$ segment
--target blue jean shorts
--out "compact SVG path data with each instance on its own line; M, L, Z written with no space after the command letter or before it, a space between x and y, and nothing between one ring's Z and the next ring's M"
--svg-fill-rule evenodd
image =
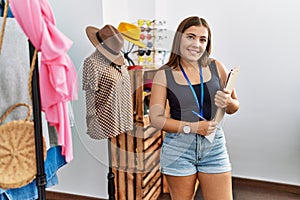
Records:
M180 133L165 133L164 140L162 147L160 158L160 171L164 174L176 176L188 176L194 174L198 172L209 173L222 173L231 171L231 165L229 160L229 156L227 151L225 137L222 128L217 128L216 131L215 137L212 143L202 136L198 134L188 133L190 134Z

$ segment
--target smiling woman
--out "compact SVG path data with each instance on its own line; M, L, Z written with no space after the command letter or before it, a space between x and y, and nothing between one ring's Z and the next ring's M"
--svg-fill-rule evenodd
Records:
M200 59L206 49L208 37L208 31L206 27L202 26L190 26L183 34L181 39L180 52L181 57L189 61L190 62L196 61Z
M209 58L211 51L211 34L210 29L205 19L195 16L187 18L180 23L175 34L170 59L157 73L154 78L151 91L150 110L151 125L166 132L162 147L160 159L160 171L165 174L171 196L173 200L189 200L193 198L195 185L198 179L200 183L203 195L207 199L217 199L232 200L231 167L225 143L225 138L224 133L221 127L214 119L218 107L223 109L230 110L234 113L239 109L239 103L234 89L231 93L223 88L227 76L226 69L219 61ZM166 104L168 100L170 107L170 116L166 115ZM215 132L215 136L212 142L205 137Z

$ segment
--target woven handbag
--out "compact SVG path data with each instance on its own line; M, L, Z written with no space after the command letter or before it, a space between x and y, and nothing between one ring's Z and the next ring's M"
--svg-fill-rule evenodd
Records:
M36 169L36 151L35 147L34 126L33 122L30 119L32 109L30 105L25 103L19 103L11 106L7 110L0 119L0 124L7 117L9 113L19 106L26 106L28 109L28 114L24 120L14 120L4 124L0 126L0 187L4 189L13 188L18 188L28 184L29 183L34 180L37 172ZM43 147L44 159L46 156L46 145L43 137Z

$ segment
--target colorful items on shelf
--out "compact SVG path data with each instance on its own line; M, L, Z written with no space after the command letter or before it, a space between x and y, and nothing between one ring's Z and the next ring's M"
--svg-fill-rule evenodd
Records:
M164 64L167 51L163 46L163 40L167 39L167 32L165 26L166 22L164 21L154 20L138 19L137 21L137 25L140 29L141 31L140 36L140 40L144 43L146 47L144 48L138 47L136 50L132 51L132 57L137 64L143 66L143 68L157 68Z

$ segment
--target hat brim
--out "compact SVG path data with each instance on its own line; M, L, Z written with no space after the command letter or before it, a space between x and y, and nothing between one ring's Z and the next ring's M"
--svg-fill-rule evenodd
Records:
M89 26L86 29L86 33L89 39L95 48L101 53L109 60L117 65L125 65L124 58L120 52L117 52L119 53L115 55L111 53L104 47L103 46L98 40L96 35L97 33L100 29L95 27Z
M146 45L142 42L139 40L133 40L133 39L128 37L128 36L122 33L121 33L124 39L142 48L146 48Z

